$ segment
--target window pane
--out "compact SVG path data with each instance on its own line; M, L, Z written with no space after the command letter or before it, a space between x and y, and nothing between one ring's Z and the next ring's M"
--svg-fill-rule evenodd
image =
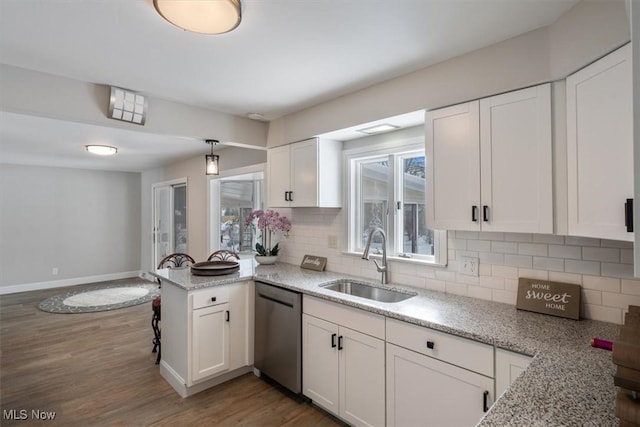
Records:
M425 189L425 156L417 156L415 157L408 157L403 159L403 175L402 179L403 203L403 224L402 249L404 253L408 253L426 255L434 255L433 231L426 228L425 203L426 198Z
M245 227L244 222L244 218L253 210L254 202L254 181L222 181L220 187L220 201L221 205L220 224L220 249L230 250L236 252L251 251L252 245L252 232L250 227Z
M387 231L387 215L389 203L388 199L389 193L389 177L390 171L388 159L383 161L367 162L360 163L360 175L361 181L360 220L361 228L359 233L361 237L360 247L364 248L370 231L376 227L380 227ZM382 240L381 235L377 234L371 244L372 249L382 249Z

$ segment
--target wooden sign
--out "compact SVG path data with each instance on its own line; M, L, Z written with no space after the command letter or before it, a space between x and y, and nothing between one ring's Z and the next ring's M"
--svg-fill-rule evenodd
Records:
M303 268L318 271L322 271L326 268L327 259L326 257L322 257L311 255L305 255L302 262L300 267Z
M573 284L547 281L543 280L520 278L519 281L516 308L524 310L579 320L580 316L581 298L581 286Z

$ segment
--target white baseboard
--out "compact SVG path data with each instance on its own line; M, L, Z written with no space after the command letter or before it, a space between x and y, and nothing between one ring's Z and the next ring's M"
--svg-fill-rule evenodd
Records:
M198 383L191 386L187 386L181 376L163 360L160 361L160 374L174 389L181 397L185 398L222 383L247 373L252 372L252 367L248 366L242 367L207 380Z
M107 274L74 278L63 279L52 281L29 283L4 286L0 286L0 295L37 290L49 289L91 283L135 277L141 277L142 271L138 270L139 271L133 271Z

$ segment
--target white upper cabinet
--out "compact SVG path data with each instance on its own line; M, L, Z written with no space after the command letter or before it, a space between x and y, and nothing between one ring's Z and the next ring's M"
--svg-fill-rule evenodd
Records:
M338 141L324 140L313 138L307 140L275 148L269 149L267 162L268 198L269 207L342 207L342 143Z
M553 233L551 111L550 83L428 112L426 118L426 144L428 176L427 193L427 225L434 229L474 230L510 232Z
M579 71L567 78L567 133L568 187L568 230L570 235L632 241L634 233L626 231L626 200L633 198L634 191L633 162L633 141L631 45L628 44Z

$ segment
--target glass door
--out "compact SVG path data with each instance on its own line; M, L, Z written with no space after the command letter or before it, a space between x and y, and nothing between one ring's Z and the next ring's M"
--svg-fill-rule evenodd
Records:
M175 181L176 182L154 184L153 189L153 254L154 270L161 260L166 256L175 252L180 252L187 253L187 233L186 210L186 193L187 185L185 180Z

